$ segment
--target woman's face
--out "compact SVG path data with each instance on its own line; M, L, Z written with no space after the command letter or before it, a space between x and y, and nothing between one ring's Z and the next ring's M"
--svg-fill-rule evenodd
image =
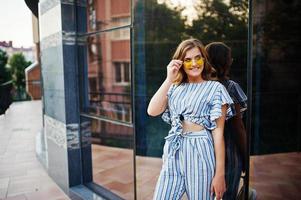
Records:
M197 47L195 47L187 51L183 61L183 68L184 70L187 75L189 81L201 81L203 80L201 74L204 68L204 59L200 51Z

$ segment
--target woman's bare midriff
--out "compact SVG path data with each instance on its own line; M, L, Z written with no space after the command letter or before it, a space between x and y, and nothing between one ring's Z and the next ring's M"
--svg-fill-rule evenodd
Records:
M205 128L202 126L189 121L184 121L186 120L182 121L183 130L184 134L186 132L194 132L203 130Z

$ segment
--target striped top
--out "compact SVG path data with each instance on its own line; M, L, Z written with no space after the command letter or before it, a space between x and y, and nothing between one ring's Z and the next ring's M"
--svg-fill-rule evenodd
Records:
M225 86L233 101L234 102L233 107L235 103L240 105L240 111L241 113L247 110L247 97L243 90L242 89L239 84L232 80L225 80L220 82ZM233 109L234 111L236 110L234 109ZM235 115L237 114L235 113L234 113Z
M178 126L184 120L192 122L200 125L204 127L209 130L212 130L216 128L216 124L215 120L220 117L222 113L221 109L224 104L232 105L233 102L225 87L220 83L216 81L206 81L199 83L183 83L179 85L172 85L167 93L168 101L167 109L165 111L162 115L162 119L173 127ZM226 118L227 119L233 116L232 106L228 106Z

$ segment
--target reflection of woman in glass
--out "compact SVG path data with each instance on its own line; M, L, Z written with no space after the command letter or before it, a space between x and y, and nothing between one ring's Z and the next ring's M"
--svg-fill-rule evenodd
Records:
M214 42L206 45L206 50L208 54L210 62L216 71L216 75L218 79L227 89L234 103L233 108L234 106L235 116L227 121L225 125L225 131L226 157L226 180L227 190L224 195L223 199L231 200L236 199L239 183L242 171L244 171L245 158L246 154L246 133L244 125L242 119L242 112L247 109L247 97L239 85L234 81L229 79L229 72L232 62L231 49L223 43L219 42Z
M148 107L148 113L152 116L162 115L163 120L172 125L165 142L163 153L163 163L162 167L155 191L154 198L159 200L168 199L180 199L185 191L189 199L203 199L201 200L213 199L215 193L216 199L221 199L225 191L225 151L223 131L225 119L233 115L229 105L234 103L223 85L216 81L210 81L211 73L212 68L207 60L207 54L201 42L195 39L189 39L180 43L173 57L173 60L167 65L167 77L161 86L152 98Z

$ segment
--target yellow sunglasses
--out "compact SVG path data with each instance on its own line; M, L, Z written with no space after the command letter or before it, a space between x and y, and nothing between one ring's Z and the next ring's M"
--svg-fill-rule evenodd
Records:
M189 58L184 60L183 64L186 69L192 69L193 67L192 68L193 62L194 59L197 65L198 65L197 67L199 68L204 65L204 58L200 56L197 56L197 57L193 59Z

